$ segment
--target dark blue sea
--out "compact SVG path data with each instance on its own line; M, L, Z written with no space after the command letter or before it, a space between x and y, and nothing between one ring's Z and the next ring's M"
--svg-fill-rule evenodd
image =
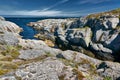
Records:
M36 39L36 38L34 38L34 35L37 34L37 31L31 27L27 26L27 25L29 22L35 22L39 20L43 20L43 19L49 19L45 17L42 17L42 18L41 17L38 17L36 18L36 17L35 18L33 17L33 18L29 18L28 16L26 19L25 17L6 17L6 20L16 23L17 25L20 26L21 28L23 28L23 32L20 33L21 36L24 36L22 37L23 39ZM54 18L54 19L58 19L58 18ZM49 18L50 20L51 18ZM53 19L53 18L52 19ZM62 19L63 19L63 18Z

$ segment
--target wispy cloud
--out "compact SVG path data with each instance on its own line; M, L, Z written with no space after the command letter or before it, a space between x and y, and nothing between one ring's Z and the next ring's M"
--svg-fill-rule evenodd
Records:
M79 14L77 13L66 12L55 10L39 11L41 10L29 10L31 11L26 10L23 10L19 11L0 11L0 15L17 15L30 16L80 16L80 12Z
M48 6L48 7L43 9L43 11L46 11L51 9L61 4L68 2L70 0L63 0L61 1L60 1L54 4L55 5Z
M29 10L22 10L18 11L0 11L1 15L31 15L38 16L36 15L41 16L50 16L57 15L61 13L61 11L57 11L53 10L49 11L45 11L33 10L27 11Z
M83 0L78 3L80 4L84 4L88 3L97 4L110 1L111 0Z

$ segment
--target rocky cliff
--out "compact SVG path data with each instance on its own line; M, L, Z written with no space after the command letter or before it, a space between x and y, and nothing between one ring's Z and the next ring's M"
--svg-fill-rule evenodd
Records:
M89 18L85 17L77 19L76 18L72 19L60 19L60 21L55 19L54 20L49 19L41 21L30 23L30 25L35 27L35 28L40 30L40 34L44 35L46 35L46 37L43 36L44 39L41 40L29 40L22 39L18 33L22 30L15 24L11 22L7 21L3 18L0 19L0 25L2 25L0 29L2 29L0 35L1 36L0 41L0 80L119 80L120 78L120 62L103 61L92 57L96 57L97 56L98 58L112 60L116 58L115 56L116 54L119 58L119 54L115 53L119 51L119 18L117 17L110 17L106 16L103 18L104 17L98 18ZM41 41L45 39L50 40L57 45L57 46L62 49L55 48L53 48L49 47L44 41ZM53 24L55 20L55 25L53 25ZM50 27L49 25L50 25L55 27ZM70 50L65 50L67 49L72 49ZM75 51L70 51L72 50L77 50ZM39 34L40 38L41 39L41 35L40 36Z
M50 40L56 45L60 48L64 50L71 49L71 50L75 50L81 52L86 53L86 50L89 50L88 56L89 54L89 53L95 56L100 59L105 60L113 60L113 61L118 59L119 57L118 58L120 47L119 41L120 35L120 17L119 19L120 14L120 10L119 9L111 11L102 13L89 15L85 17L77 18L59 19L48 19L36 22L32 22L27 25L29 25L38 30L40 30L40 33L35 36L39 38L39 39L46 40Z

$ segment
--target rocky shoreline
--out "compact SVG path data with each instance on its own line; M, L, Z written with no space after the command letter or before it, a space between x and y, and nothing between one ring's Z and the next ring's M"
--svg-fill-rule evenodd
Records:
M22 29L14 23L7 21L2 17L0 17L0 71L0 80L119 80L120 78L120 63L118 62L111 62L119 59L120 43L120 27L119 29L120 23L119 19L120 20L118 16L112 15L109 16L105 14L96 18L88 16L88 17L75 18L63 19L48 19L36 22L30 22L28 25L38 30L40 30L40 33L35 36L42 40L36 40L24 39L23 40L19 34ZM55 44L56 46L60 48L53 48ZM44 42L47 40L49 42ZM98 59L103 59L101 60ZM111 61L108 60L113 60Z
M118 54L120 49L120 45L119 43L120 37L119 32L120 34L120 27L119 29L120 24L119 17L115 15L104 15L97 18L93 18L95 17L89 18L85 17L68 19L47 19L36 22L31 22L27 25L31 26L37 30L38 30L41 32L34 37L36 37L40 39L45 41L46 40L50 40L54 44L56 45L63 50L67 50L68 49L77 51L85 53L86 50L88 50L94 55L98 58L104 60L109 60L116 61L117 57L119 58L117 52Z

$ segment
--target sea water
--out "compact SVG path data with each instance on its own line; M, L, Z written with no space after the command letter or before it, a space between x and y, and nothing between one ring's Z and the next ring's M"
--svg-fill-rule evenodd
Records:
M35 22L39 20L48 19L65 19L65 17L6 17L6 20L9 21L13 22L23 29L23 31L19 34L21 35L23 39L37 39L33 36L38 33L38 31L29 26L26 25L30 22Z

